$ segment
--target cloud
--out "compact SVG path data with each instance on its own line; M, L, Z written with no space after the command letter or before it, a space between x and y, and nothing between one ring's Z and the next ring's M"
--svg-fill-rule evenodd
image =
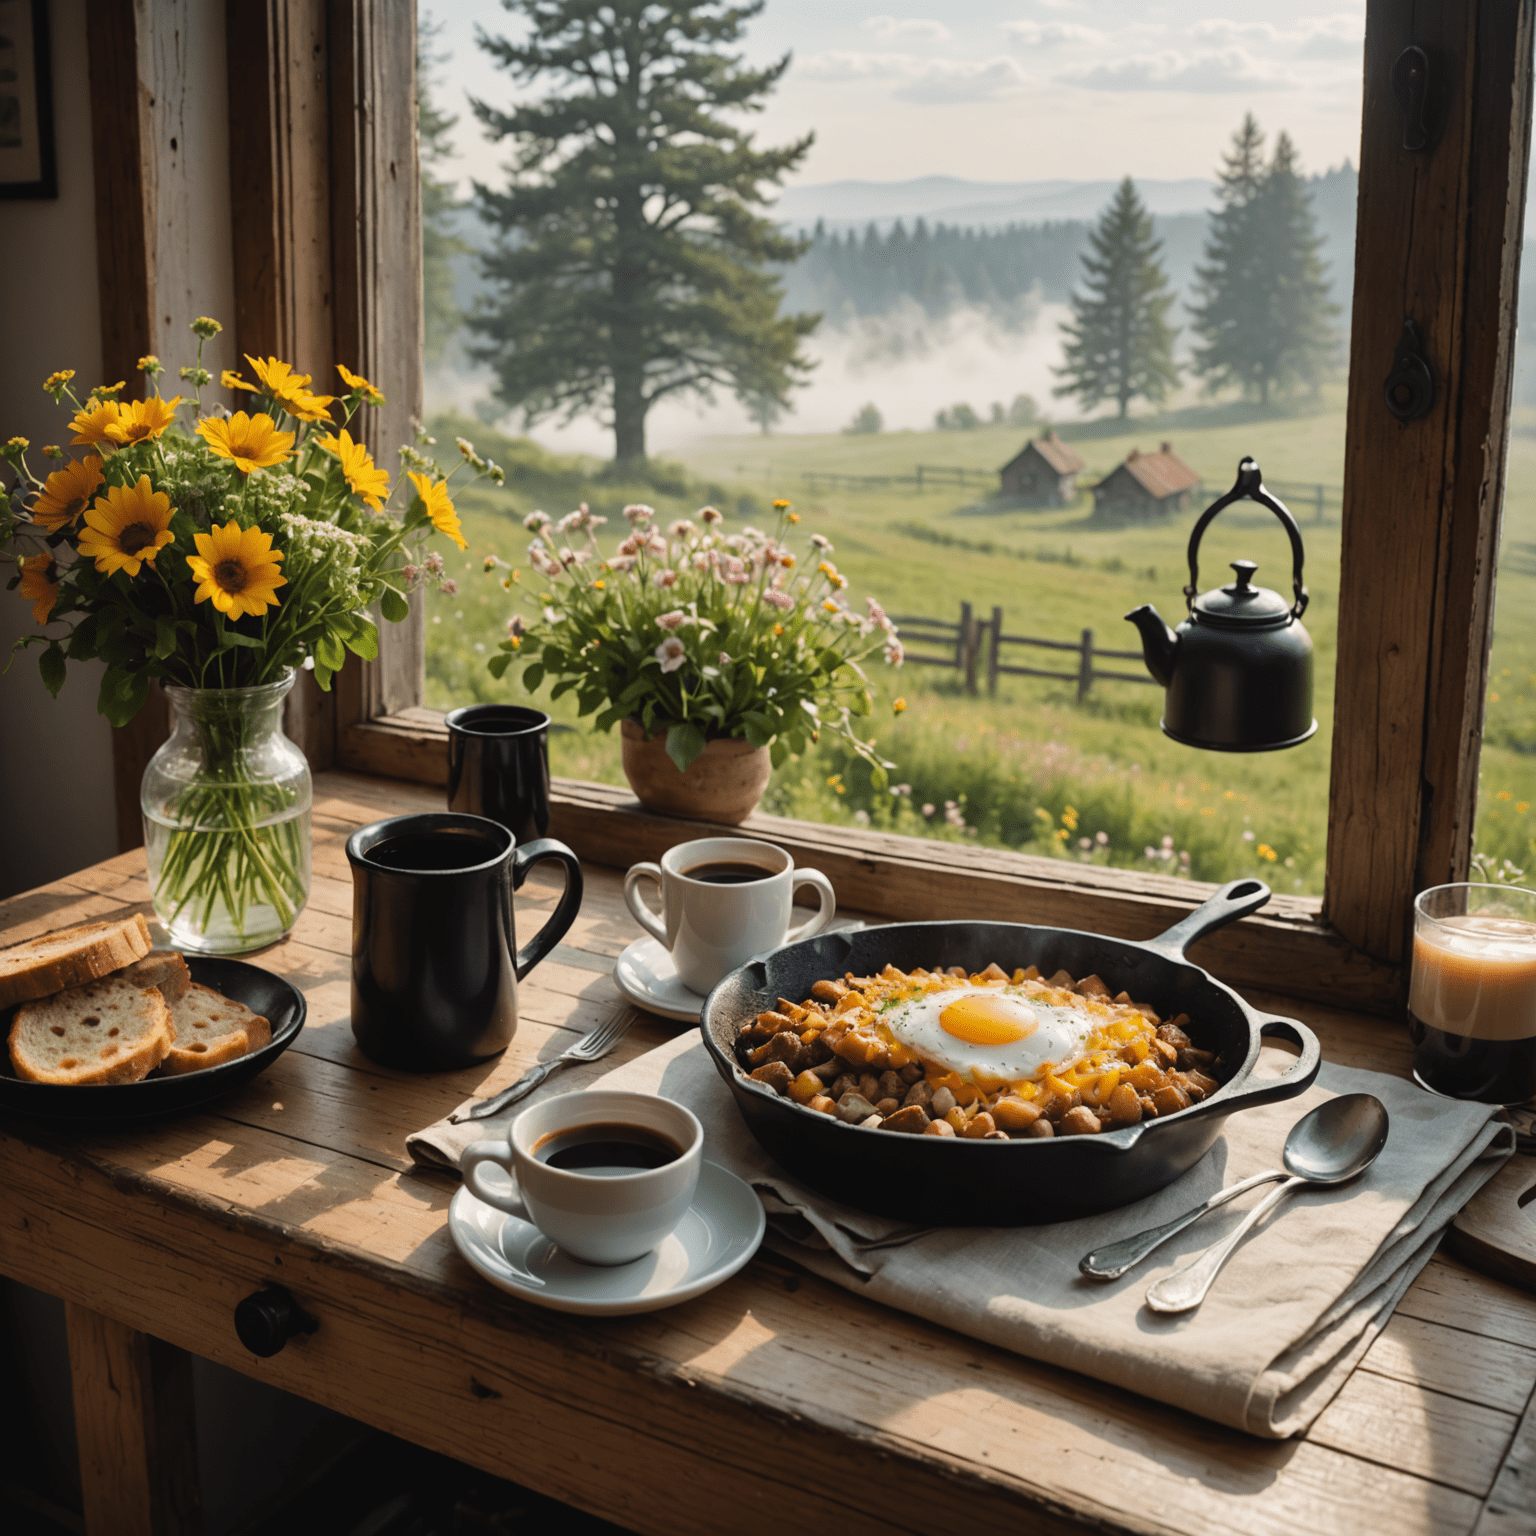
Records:
M832 50L807 56L796 64L797 72L811 79L839 82L890 80L896 87L895 96L906 101L928 104L975 101L1017 94L1027 86L1029 78L1017 62L1006 56L984 61L935 60L904 53L875 53L846 50Z
M1357 14L1337 13L1331 16L1306 18L1287 26L1261 21L1239 21L1223 18L1209 18L1189 27L1189 35L1199 41L1227 45L1249 43L1268 49L1285 48L1296 49L1296 57L1325 60L1358 57L1363 41L1363 18Z
M1168 91L1208 94L1244 93L1285 88L1297 83L1289 73L1270 66L1261 67L1245 49L1233 48L1184 55L1171 50L1129 57L1083 69L1066 72L1057 77L1064 83L1094 90L1115 92Z
M1097 46L1106 41L1106 34L1090 27L1068 22L1041 22L1021 20L1005 23L1003 30L1022 46L1041 48L1082 45Z
M864 21L863 26L885 40L908 38L922 41L941 42L949 40L952 36L951 31L939 21L913 18L895 18L888 16L871 16Z

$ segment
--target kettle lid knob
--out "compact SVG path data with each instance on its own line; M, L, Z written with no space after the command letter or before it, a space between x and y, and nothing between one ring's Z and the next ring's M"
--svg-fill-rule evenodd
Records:
M1230 563L1232 569L1237 573L1237 580L1234 585L1236 590L1240 592L1252 590L1252 579L1258 567L1256 562L1240 559Z

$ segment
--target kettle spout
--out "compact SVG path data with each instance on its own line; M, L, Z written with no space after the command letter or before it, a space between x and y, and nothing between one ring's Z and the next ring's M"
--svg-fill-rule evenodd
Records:
M1144 657L1148 670L1157 683L1167 688L1171 680L1176 652L1179 641L1178 637L1165 623L1152 605L1144 605L1125 615L1126 619L1137 627L1141 635Z

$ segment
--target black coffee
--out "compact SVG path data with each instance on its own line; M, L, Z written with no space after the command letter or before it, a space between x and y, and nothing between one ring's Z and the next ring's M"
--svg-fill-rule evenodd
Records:
M534 1145L533 1154L538 1161L563 1170L604 1169L627 1169L638 1171L662 1167L682 1156L683 1149L667 1135L643 1126L626 1123L595 1123L547 1133Z
M1481 1039L1452 1033L1424 1023L1410 1011L1408 1017L1410 1037L1414 1045L1413 1071L1422 1086L1451 1097L1501 1104L1518 1104L1536 1096L1536 1036L1512 1040Z
M760 865L737 861L714 861L699 864L682 872L687 878L706 883L732 885L760 881L772 878L774 871Z
M442 872L469 869L491 862L505 851L504 847L491 839L462 834L434 834L428 833L395 837L382 840L365 851L362 857L369 863L382 868L403 871Z

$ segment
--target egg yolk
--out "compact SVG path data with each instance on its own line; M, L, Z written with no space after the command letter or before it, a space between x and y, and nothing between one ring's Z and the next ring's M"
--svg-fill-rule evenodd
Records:
M1026 1038L1038 1028L1038 1015L1019 998L980 993L959 998L947 1005L939 1014L940 1027L953 1037L972 1045L991 1046L1007 1044Z

